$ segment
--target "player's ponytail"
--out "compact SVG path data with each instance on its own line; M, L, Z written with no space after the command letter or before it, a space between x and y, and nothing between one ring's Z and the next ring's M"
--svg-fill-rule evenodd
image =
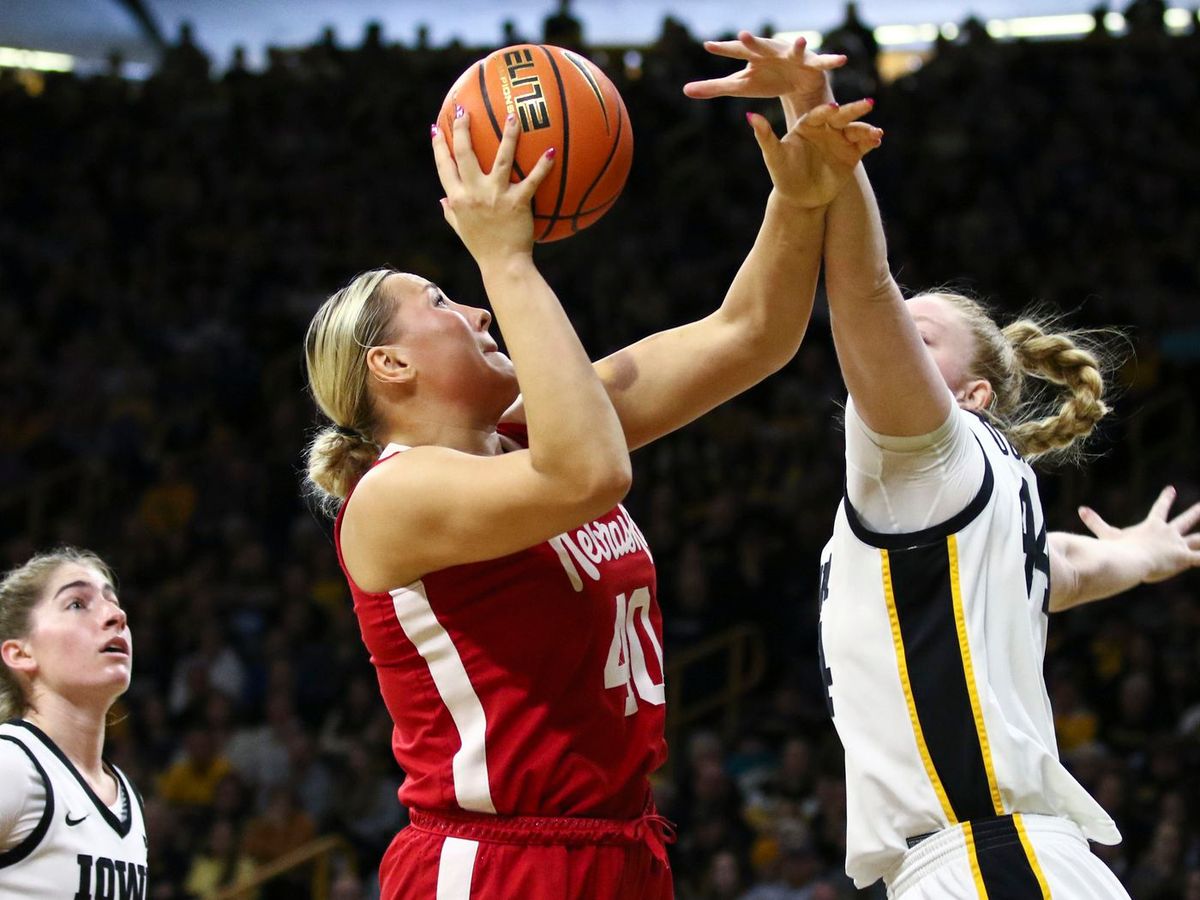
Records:
M1031 403L1025 404L1024 413L1008 429L1008 436L1025 456L1035 457L1051 453L1069 453L1076 442L1085 439L1110 409L1103 399L1105 386L1097 356L1080 343L1080 337L1071 333L1049 333L1034 320L1022 319L1003 328L1003 335L1012 348L1015 364L1024 373L1058 386L1057 409L1049 414L1043 414Z
M969 377L986 379L992 387L993 398L984 412L1025 457L1051 457L1068 462L1081 455L1083 442L1110 410L1104 399L1105 385L1103 371L1111 366L1102 338L1115 332L1058 331L1052 319L1029 314L1001 329L981 303L958 293L938 292L931 295L952 303L962 314L975 340L975 357L969 369Z
M365 356L366 349L384 343L393 308L380 289L385 278L395 270L381 269L364 272L324 302L313 318L306 336L306 361L310 390L319 408L333 424L318 431L308 446L306 491L312 502L328 514L333 516L345 497L378 457L380 448L373 438L374 413L368 388L368 374Z
M110 583L114 583L112 572L105 562L92 552L69 547L63 547L51 552L36 555L22 565L9 570L0 581L0 642L23 639L30 634L32 611L45 591L51 578L61 565L72 563L94 567L99 570ZM25 715L29 708L29 699L16 674L5 664L0 664L0 721Z

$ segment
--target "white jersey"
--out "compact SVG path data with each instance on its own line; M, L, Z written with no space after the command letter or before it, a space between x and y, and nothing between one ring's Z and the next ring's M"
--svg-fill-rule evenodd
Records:
M27 813L37 822L18 842L0 854L0 898L22 898L28 900L147 900L150 895L147 885L147 840L141 800L123 774L115 767L107 766L117 780L124 815L115 814L95 793L68 758L47 735L29 722L15 719L0 725L0 748L11 771L14 756L23 757L27 764L25 783L35 795L17 818Z
M978 446L984 460L982 483L971 502L942 524L911 533L887 534L869 530L846 498L838 509L832 538L821 555L821 661L834 723L845 749L848 829L846 871L861 888L896 870L911 840L967 821L1017 813L1056 816L1074 821L1088 839L1111 844L1121 840L1113 821L1058 760L1052 712L1042 674L1046 642L1050 568L1045 528L1035 473L1002 434L974 414L956 408L953 439ZM971 454L947 454L960 460Z

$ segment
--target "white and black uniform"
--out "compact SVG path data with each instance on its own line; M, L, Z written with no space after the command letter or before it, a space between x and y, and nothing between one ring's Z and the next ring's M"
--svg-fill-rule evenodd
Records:
M1121 840L1114 822L1059 761L1052 712L1042 673L1046 642L1050 568L1046 532L1035 474L1003 435L980 417L958 408L937 432L918 438L886 438L868 430L850 403L847 408L847 496L837 512L832 538L823 552L820 584L821 662L835 726L845 748L848 828L846 871L860 889L884 877L891 896L952 898L1127 897L1117 880L1087 848L1087 839L1111 845Z
M0 898L31 900L145 900L150 896L147 884L147 839L141 800L121 771L106 763L118 784L118 799L112 808L102 802L61 749L42 731L27 721L14 719L0 725L0 863Z

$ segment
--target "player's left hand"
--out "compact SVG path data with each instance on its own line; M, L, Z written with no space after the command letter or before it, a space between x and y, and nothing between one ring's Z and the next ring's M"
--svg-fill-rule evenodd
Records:
M1120 541L1137 548L1143 554L1147 573L1141 581L1148 583L1165 580L1193 567L1200 566L1200 532L1194 530L1200 519L1200 503L1196 503L1172 519L1167 518L1177 495L1175 488L1168 486L1161 492L1143 521L1125 528L1117 528L1110 525L1089 507L1080 507L1079 516L1085 526L1101 541Z
M839 107L832 103L819 106L803 116L782 140L778 139L766 119L754 113L747 113L777 193L797 205L809 209L823 207L834 199L851 176L855 167L864 155L880 145L883 137L882 130L858 120L873 108L873 100L861 100Z
M794 97L804 110L833 99L828 92L828 72L846 64L847 56L840 54L818 54L808 49L806 39L802 37L792 40L758 37L742 30L734 41L705 41L704 48L714 55L746 61L745 67L739 72L720 78L690 82L684 86L684 94L695 99L709 99L722 96L731 96L747 98Z

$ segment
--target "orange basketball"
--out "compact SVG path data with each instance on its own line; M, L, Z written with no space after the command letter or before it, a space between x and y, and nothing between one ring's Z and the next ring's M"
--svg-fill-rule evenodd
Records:
M451 141L456 104L469 111L471 140L482 169L490 172L508 114L516 114L521 128L513 169L513 181L523 179L549 147L556 148L555 166L533 197L535 239L543 243L567 237L594 223L612 206L625 184L632 160L633 137L625 106L614 85L597 66L575 52L549 45L521 44L499 49L466 70L451 88L442 105L436 124Z

